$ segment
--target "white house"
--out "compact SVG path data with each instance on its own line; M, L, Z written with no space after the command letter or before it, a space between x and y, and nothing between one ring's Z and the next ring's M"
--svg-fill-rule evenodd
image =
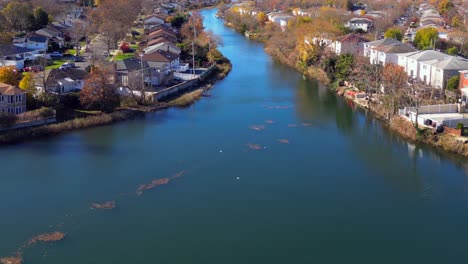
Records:
M358 18L354 18L350 19L346 26L352 30L355 30L360 29L366 32L367 32L372 28L373 24L373 20L368 18L362 17L356 17Z
M420 70L419 79L423 81L424 83L429 84L434 88L445 89L447 84L447 81L453 76L459 75L459 71L468 69L468 60L458 57L450 56L440 60L435 59L421 62L421 66Z
M44 36L35 34L31 34L31 35L24 37L20 37L14 38L13 43L13 45L20 47L27 48L33 50L35 50L42 54L45 54L48 48L48 38Z
M24 62L27 60L34 60L36 55L38 54L38 51L22 47L19 47L12 44L0 44L0 66L14 66L20 70L24 68Z
M385 65L388 63L398 64L398 54L407 53L416 51L417 50L413 47L391 38L383 39L371 42L364 43L364 56L369 58L371 64L378 64Z
M360 35L352 33L344 36L340 37L334 41L333 46L333 52L338 55L343 54L353 54L358 55L363 54L364 50L364 43L368 42L368 40Z
M83 86L84 86L85 78L88 74L86 71L72 68L65 71L57 69L52 69L46 78L46 90L51 93L55 93L62 94L82 90Z
M448 55L437 51L431 50L420 51L412 52L408 53L398 54L398 65L403 67L408 76L414 79L418 78L420 75L421 62L437 60L441 60L452 57Z

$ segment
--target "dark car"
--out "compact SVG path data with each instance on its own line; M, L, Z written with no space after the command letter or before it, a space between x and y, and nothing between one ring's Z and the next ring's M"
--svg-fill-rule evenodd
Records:
M84 57L78 56L74 56L73 59L74 62L84 62L85 61Z

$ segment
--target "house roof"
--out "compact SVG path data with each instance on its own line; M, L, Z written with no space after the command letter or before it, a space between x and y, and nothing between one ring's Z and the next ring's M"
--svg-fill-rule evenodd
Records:
M56 37L60 35L60 32L56 30L49 28L44 28L39 30L38 31L37 29L36 34L48 37L49 38Z
M48 41L48 38L45 36L44 36L37 34L33 33L33 34L28 35L27 40L29 41L41 43L44 43Z
M441 60L452 56L436 51L432 50L423 50L425 51L420 51L409 53L411 54L406 55L406 57L419 61L425 61L437 59L435 60Z
M141 70L141 59L136 57L131 57L133 58L127 58L123 60L117 61L116 62L116 71L126 71L131 72ZM149 66L148 65L144 60L143 62L143 68L147 68Z
M375 50L376 50L387 53L407 53L412 51L416 51L417 50L413 47L403 43L395 43L393 44L376 47Z
M468 60L459 57L449 56L451 57L441 60L440 60L433 64L431 65L434 67L446 70L463 70L468 69Z
M178 57L178 55L169 51L158 50L158 51L152 53L146 54L143 55L143 59L144 61L159 62L171 62L177 59Z
M174 38L176 37L176 33L172 30L169 29L165 27L161 27L156 30L149 33L148 36L149 37L156 36L160 34L173 36Z
M145 53L150 53L159 50L163 50L163 47L166 46L171 49L173 50L177 50L180 54L180 48L178 47L174 44L170 42L164 42L157 44L150 46L149 46L146 48L144 50Z
M343 42L350 43L368 42L368 39L365 38L358 34L352 33L345 35L338 38L337 41L343 43Z
M19 47L12 44L0 44L0 56L8 56L25 53L31 52L35 51L34 50L22 47Z
M358 18L353 18L348 22L351 23L357 23L362 24L360 23L372 24L373 22L371 18L363 17L356 17Z
M8 84L2 83L0 81L0 95L13 95L27 93L23 90L19 89L19 88Z
M65 71L57 69L52 69L49 73L46 82L46 86L53 85L54 85L58 82L57 81L69 78L69 79L76 80L83 80L88 74L88 72L78 69L72 68Z
M147 46L152 46L157 44L167 42L172 43L176 42L173 39L165 37L158 37L158 38L148 41Z
M372 47L389 46L387 45L398 44L403 44L403 43L395 39L391 38L386 38L384 39L378 40L370 42L367 42L366 44Z

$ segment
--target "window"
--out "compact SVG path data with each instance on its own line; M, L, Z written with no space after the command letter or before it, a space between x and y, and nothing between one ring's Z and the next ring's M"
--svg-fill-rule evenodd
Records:
M468 79L468 73L465 73L464 76L465 79Z
M20 107L16 107L16 114L21 114L22 112L22 108Z
M427 69L427 66L425 65L424 64L422 68L424 69Z
M0 102L3 102L4 100L4 98L2 94L0 97Z

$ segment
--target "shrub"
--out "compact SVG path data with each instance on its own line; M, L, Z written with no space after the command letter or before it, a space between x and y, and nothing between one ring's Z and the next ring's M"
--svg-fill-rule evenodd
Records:
M464 127L463 123L458 123L456 127L456 129L463 129Z
M452 91L456 90L458 88L459 84L460 76L458 75L454 76L453 76L448 80L447 85L447 90Z
M5 128L12 127L17 122L18 118L16 115L10 114L1 113L0 116L0 127Z
M456 47L452 47L447 49L447 53L450 55L456 55L458 52L458 48Z
M130 47L129 43L125 42L121 42L123 43L120 46L120 50L121 50L125 53L129 52L131 51L131 47Z

